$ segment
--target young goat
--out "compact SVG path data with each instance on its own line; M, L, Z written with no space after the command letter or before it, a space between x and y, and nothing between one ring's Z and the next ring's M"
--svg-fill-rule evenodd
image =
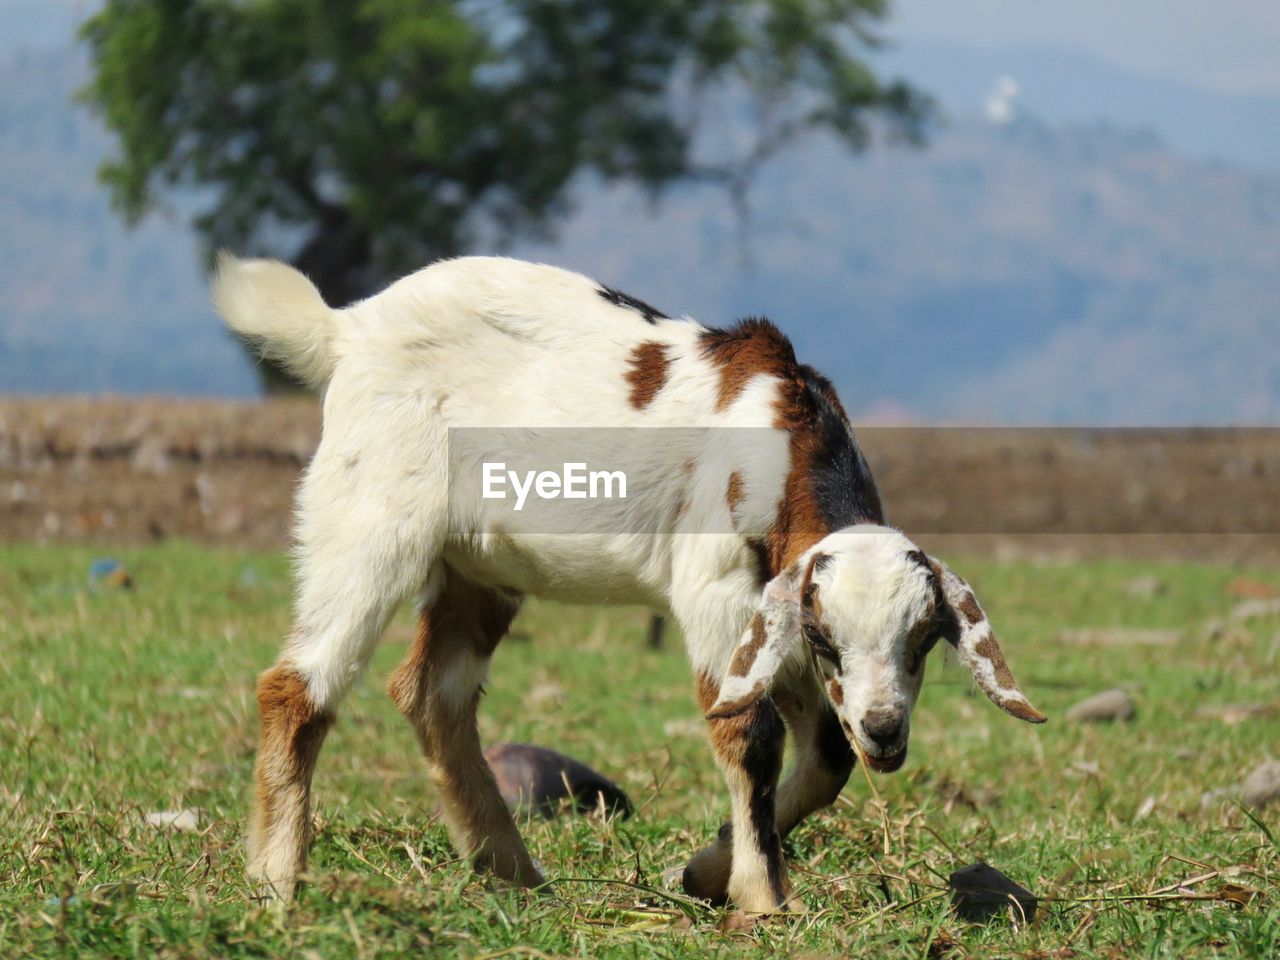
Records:
M526 887L543 883L483 759L475 713L490 658L526 594L570 602L640 604L675 615L682 628L715 755L730 789L731 823L684 870L689 893L763 914L793 907L780 840L808 814L832 802L849 777L857 750L879 772L898 770L906 757L910 714L920 692L926 656L940 637L951 643L988 697L1011 715L1035 723L1045 720L1019 691L979 605L963 580L885 523L876 487L830 382L795 359L790 342L767 320L749 319L723 331L669 318L643 303L571 272L506 259L466 258L435 264L344 310L329 309L308 280L284 264L222 256L214 286L215 303L231 327L325 392L323 438L299 490L297 522L298 586L295 627L277 664L259 678L260 731L248 871L272 894L288 897L306 861L312 769L340 702L360 674L395 607L414 594L422 596L418 638L390 680L389 693L413 726L442 800L453 843L479 867ZM449 444L462 427L540 428L634 428L629 440L599 441L641 459L649 483L632 483L625 511L609 513L589 533L547 535L513 512L499 513L451 476ZM779 786L786 729L794 743L794 767ZM735 446L718 427L755 440Z

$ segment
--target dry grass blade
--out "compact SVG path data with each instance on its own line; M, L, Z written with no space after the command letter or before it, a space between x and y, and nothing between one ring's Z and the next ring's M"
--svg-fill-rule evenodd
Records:
M850 737L849 741L858 757L859 764L880 815L883 835L883 853L887 856L891 853L890 836L890 825L887 807L873 781L865 753L855 737Z
M701 900L664 891L648 885L629 881L605 878L581 877L562 877L548 878L544 886L551 886L562 883L570 883L623 886L669 902L677 906L683 914L693 919L708 916L716 912L715 908Z
M429 883L430 879L429 875L416 850L406 841L401 844L412 865L423 881Z

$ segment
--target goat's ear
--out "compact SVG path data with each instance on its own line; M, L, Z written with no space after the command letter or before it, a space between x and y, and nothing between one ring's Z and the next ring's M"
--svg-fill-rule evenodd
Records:
M1008 667L988 620L967 583L939 560L929 557L929 562L938 580L947 609L939 612L949 621L943 634L956 650L962 663L968 668L976 682L993 703L1014 717L1033 723L1043 723L1047 718L1035 708L1021 691Z
M736 647L726 676L721 684L717 700L706 714L707 720L734 716L752 707L767 694L780 667L800 636L802 581L808 579L813 565L806 565L802 573L799 564L793 564L765 585L760 606Z

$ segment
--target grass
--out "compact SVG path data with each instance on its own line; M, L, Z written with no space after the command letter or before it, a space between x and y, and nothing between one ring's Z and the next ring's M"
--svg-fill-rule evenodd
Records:
M132 592L89 589L90 548L0 547L0 956L368 958L381 955L650 957L795 955L901 957L1274 957L1280 937L1280 821L1274 806L1251 816L1228 801L1201 807L1204 792L1233 784L1280 747L1280 716L1261 714L1232 725L1201 713L1206 706L1280 702L1280 622L1263 619L1209 638L1203 625L1232 607L1227 585L1241 573L1207 566L1114 562L1050 565L974 561L956 564L979 591L1021 683L1052 721L1039 729L1011 720L974 695L963 671L935 656L913 726L912 755L901 774L876 778L884 817L857 770L838 804L800 827L789 844L794 879L811 912L733 932L723 912L681 898L661 877L714 835L727 802L705 744L677 637L660 653L643 649L644 612L529 605L498 652L483 711L484 739L527 741L560 748L618 779L639 809L626 823L575 817L525 824L525 836L555 882L553 895L528 895L476 878L450 851L413 737L382 692L382 680L404 650L410 620L398 620L326 745L317 776L312 880L289 908L261 907L246 897L241 836L257 725L252 683L288 629L289 572L282 556L215 551L174 543L119 553L137 581ZM1045 898L1034 923L964 924L950 912L944 883L953 868L984 859ZM1092 692L1127 685L1140 707L1133 724L1081 727L1064 722L1065 708ZM1172 646L1126 643L1090 649L1060 641L1061 630L1078 627L1172 629L1183 634ZM200 832L178 833L145 826L143 813L189 807L206 817ZM1165 589L1152 599L1134 599L1124 586L1139 574L1155 574ZM1280 573L1248 574L1280 588Z

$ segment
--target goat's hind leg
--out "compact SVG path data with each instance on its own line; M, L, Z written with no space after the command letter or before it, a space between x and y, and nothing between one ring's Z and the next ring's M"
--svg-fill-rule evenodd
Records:
M284 658L259 677L257 689L260 717L260 731L254 772L255 794L249 829L247 870L250 880L262 884L262 895L289 899L298 875L304 869L310 838L310 793L313 770L321 747L334 718L334 709L318 705L311 694L307 678Z
M262 884L263 894L288 899L305 864L310 837L310 792L315 763L340 701L364 668L390 614L414 585L406 565L391 563L364 545L336 538L330 541L337 549L302 553L297 619L294 632L276 664L259 677L257 692L260 714L260 733L255 769L255 797L249 832L247 871L251 880ZM387 576L388 567L398 570L397 575Z
M441 569L444 582L438 594L426 601L420 614L419 633L407 657L390 678L387 692L412 724L442 801L446 823L458 854L471 859L476 869L526 887L537 887L544 881L527 851L482 752L475 715L489 659L519 607L520 598L472 583L449 568Z

